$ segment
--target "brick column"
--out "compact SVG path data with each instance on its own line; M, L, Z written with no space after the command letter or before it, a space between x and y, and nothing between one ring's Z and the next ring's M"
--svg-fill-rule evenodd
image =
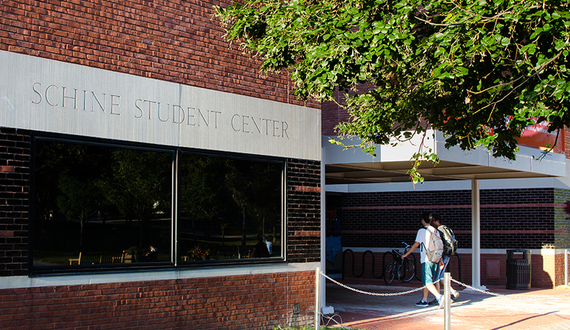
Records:
M0 261L0 276L27 275L28 240L29 189L30 147L30 131L0 127Z

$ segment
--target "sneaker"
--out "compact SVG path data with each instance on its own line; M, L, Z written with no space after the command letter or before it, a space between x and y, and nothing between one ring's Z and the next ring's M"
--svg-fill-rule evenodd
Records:
M459 292L455 292L452 296L451 294L451 300L454 302L457 300L460 294Z
M442 308L444 303L445 297L444 295L441 295L439 299L437 299L438 303L438 309Z
M431 301L427 304L430 306L434 306L438 305L438 303L437 299L435 299Z
M428 302L422 299L417 303L416 302L416 306L421 307L427 307L429 306Z

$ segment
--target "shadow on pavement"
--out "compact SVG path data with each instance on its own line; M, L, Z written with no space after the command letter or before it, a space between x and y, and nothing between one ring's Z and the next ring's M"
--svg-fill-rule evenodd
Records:
M387 287L381 280L366 280L353 279L339 282L351 288L345 288L328 280L326 286L326 306L334 306L334 314L322 318L322 325L349 327L359 329L397 329L424 330L428 327L444 329L444 310L433 307L416 307L415 303L421 299L421 291L399 294L421 287L421 283L417 280L401 286L392 285ZM503 287L488 287L486 293L464 288L454 283L453 287L460 292L459 300L451 305L451 327L458 329L530 329L566 330L570 328L570 292L569 288L517 290L507 290ZM357 293L351 289L362 291ZM434 298L430 295L429 301Z

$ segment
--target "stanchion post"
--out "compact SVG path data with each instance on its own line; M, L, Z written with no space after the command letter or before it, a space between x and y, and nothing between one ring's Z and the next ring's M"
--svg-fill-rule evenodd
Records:
M451 284L450 278L451 278L449 272L445 272L444 275L444 329L446 330L450 330L451 324L450 326L451 320L450 312L451 300L450 302L451 297L450 282Z
M318 330L320 327L320 267L316 267L315 280L315 309L314 324L315 330Z

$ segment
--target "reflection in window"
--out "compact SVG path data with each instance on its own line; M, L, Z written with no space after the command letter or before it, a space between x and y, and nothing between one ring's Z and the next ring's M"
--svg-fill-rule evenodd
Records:
M181 261L220 260L271 257L281 257L282 192L282 163L273 163L244 160L218 158L186 154L181 157L179 174L181 185L180 209L181 214L178 226L178 237Z
M34 212L33 267L81 265L120 264L171 260L171 185L172 153L146 151L76 144L37 139L35 153L34 184Z
M32 270L39 272L70 268L104 269L122 267L165 265L173 266L176 259L183 266L207 263L247 262L253 258L269 260L283 257L282 248L284 161L264 161L253 158L243 159L208 156L181 152L180 157L173 157L176 150L152 151L145 149L122 148L115 145L82 144L42 137L35 140L33 173ZM179 185L177 190L172 185L174 174ZM178 209L178 217L172 217L172 209ZM171 255L171 251L178 251L176 256ZM178 191L178 197L172 191Z

